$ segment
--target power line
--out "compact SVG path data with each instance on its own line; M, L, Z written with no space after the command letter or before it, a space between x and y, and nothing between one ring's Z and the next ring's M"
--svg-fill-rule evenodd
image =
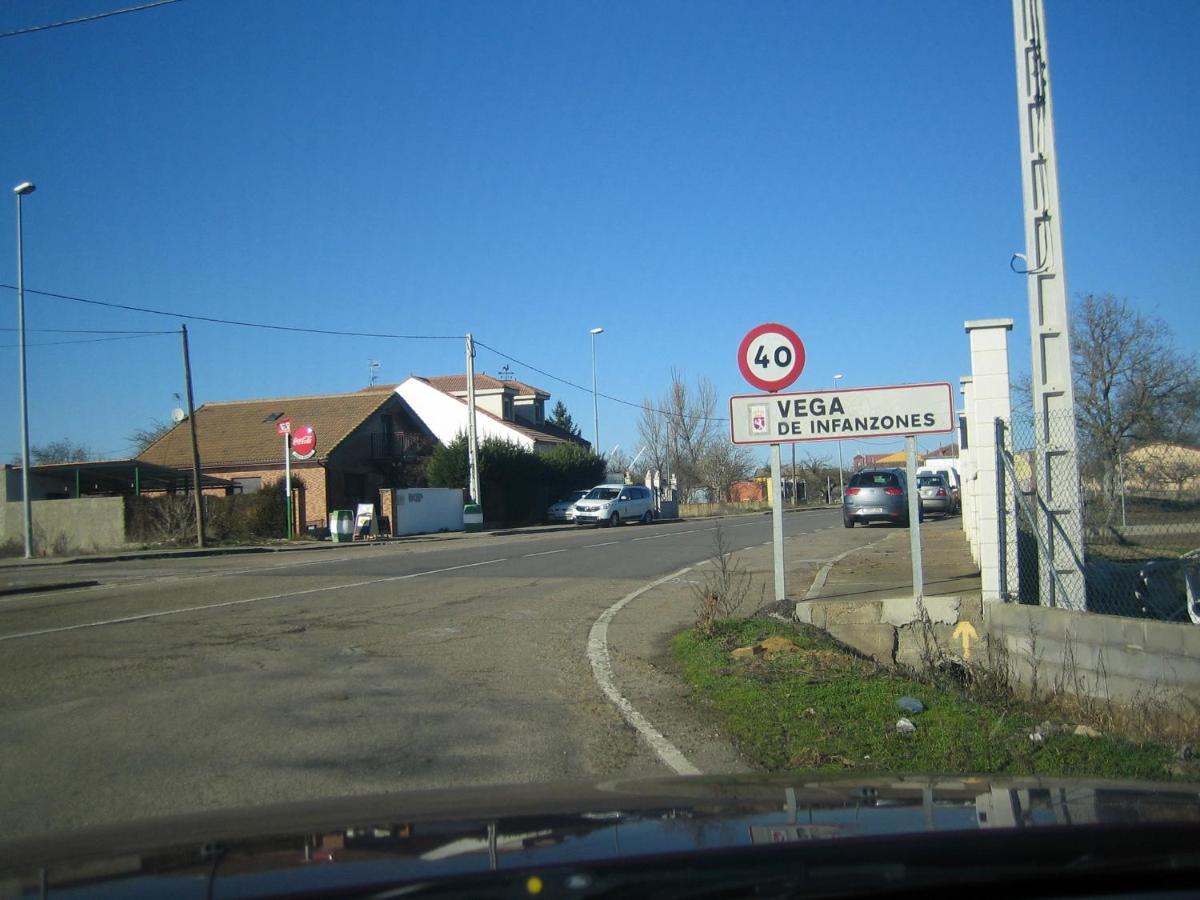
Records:
M26 348L95 343L135 339L147 337L174 334L174 332L143 332L120 336L74 340L42 342L38 343L26 343ZM19 348L19 344L0 345L0 349L12 349Z
M613 402L641 410L646 410L666 416L684 419L693 419L697 421L728 422L728 418L708 416L692 416L681 413L659 409L644 403L637 403L620 398L597 391L597 395ZM490 351L507 360L560 383L588 393L592 393L592 389L556 375L513 357L475 338L474 344Z
M49 333L88 334L142 335L175 334L175 331L152 331L130 330L100 329L66 329L44 328L25 328L26 332ZM0 331L17 332L19 328L3 327Z
M25 288L25 293L103 307L210 323L288 332L348 337L363 337L387 339L418 340L463 340L463 335L420 335L330 330L226 319L109 302L76 296ZM0 284L0 288L16 290L15 286L8 284Z
M155 0L157 1L136 6L119 9L41 25L32 26L8 32L0 33L0 38L6 38L89 22L121 15L143 11L179 2L181 0Z

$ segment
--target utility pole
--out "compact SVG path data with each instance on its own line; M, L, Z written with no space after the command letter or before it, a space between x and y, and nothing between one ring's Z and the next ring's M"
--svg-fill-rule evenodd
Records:
M1036 480L1041 497L1038 527L1048 551L1039 568L1041 604L1079 610L1085 609L1080 486L1063 244L1052 102L1042 0L1013 0L1013 10L1026 249L1025 256L1032 351L1032 393L1035 430Z
M468 443L469 487L472 503L482 506L479 474L474 375L474 364L475 350L471 333L466 334L466 356L467 402L468 412L467 421Z
M186 324L181 324L182 352L192 456L193 491L195 502L195 513L197 536L197 546L201 548L205 547L204 536L204 511L200 480L200 461L193 395L193 389L190 360L188 334Z

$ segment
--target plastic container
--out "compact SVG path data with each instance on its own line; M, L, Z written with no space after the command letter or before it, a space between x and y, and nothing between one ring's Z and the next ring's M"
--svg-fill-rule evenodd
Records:
M482 530L483 522L482 508L477 504L465 504L463 510L464 530L468 532L478 532Z
M335 510L330 513L329 520L329 529L331 540L335 542L349 542L353 540L354 523L355 517L353 510Z

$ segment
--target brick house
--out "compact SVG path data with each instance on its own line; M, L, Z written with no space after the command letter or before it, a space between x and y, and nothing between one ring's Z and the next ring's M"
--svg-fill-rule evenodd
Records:
M399 475L403 465L430 451L433 437L393 388L380 388L350 393L202 404L195 412L202 473L229 480L247 493L281 482L284 475L283 440L277 433L276 420L287 417L295 428L312 425L317 437L316 454L307 461L292 460L292 477L304 484L297 502L297 525L326 525L329 511L379 501L379 490ZM138 455L139 460L176 469L191 469L190 428L186 418Z

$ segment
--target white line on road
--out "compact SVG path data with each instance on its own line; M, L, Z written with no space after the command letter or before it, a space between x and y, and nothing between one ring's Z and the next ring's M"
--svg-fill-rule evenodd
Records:
M134 615L35 631L0 636L0 642L115 624L121 624L192 612L204 611L272 600L279 600L325 592L356 588L409 579L504 562L508 558L500 558L454 566L397 576L392 576L347 584L340 584L263 596Z
M619 691L615 685L607 641L608 625L614 617L623 607L644 593L689 571L693 566L688 566L648 584L624 597L604 611L590 629L587 651L595 679L605 695L618 709L628 724L635 729L650 746L666 766L679 775L698 775L702 772L696 767L647 720Z
M525 554L521 558L529 558L550 555L560 553L567 552L568 548L563 548L561 549L551 550Z
M622 542L616 541L610 541L606 542L584 545L585 548L596 547L601 547L615 545Z
M660 534L642 537L632 539L633 542L646 541L660 538L673 536L673 533L664 533Z

